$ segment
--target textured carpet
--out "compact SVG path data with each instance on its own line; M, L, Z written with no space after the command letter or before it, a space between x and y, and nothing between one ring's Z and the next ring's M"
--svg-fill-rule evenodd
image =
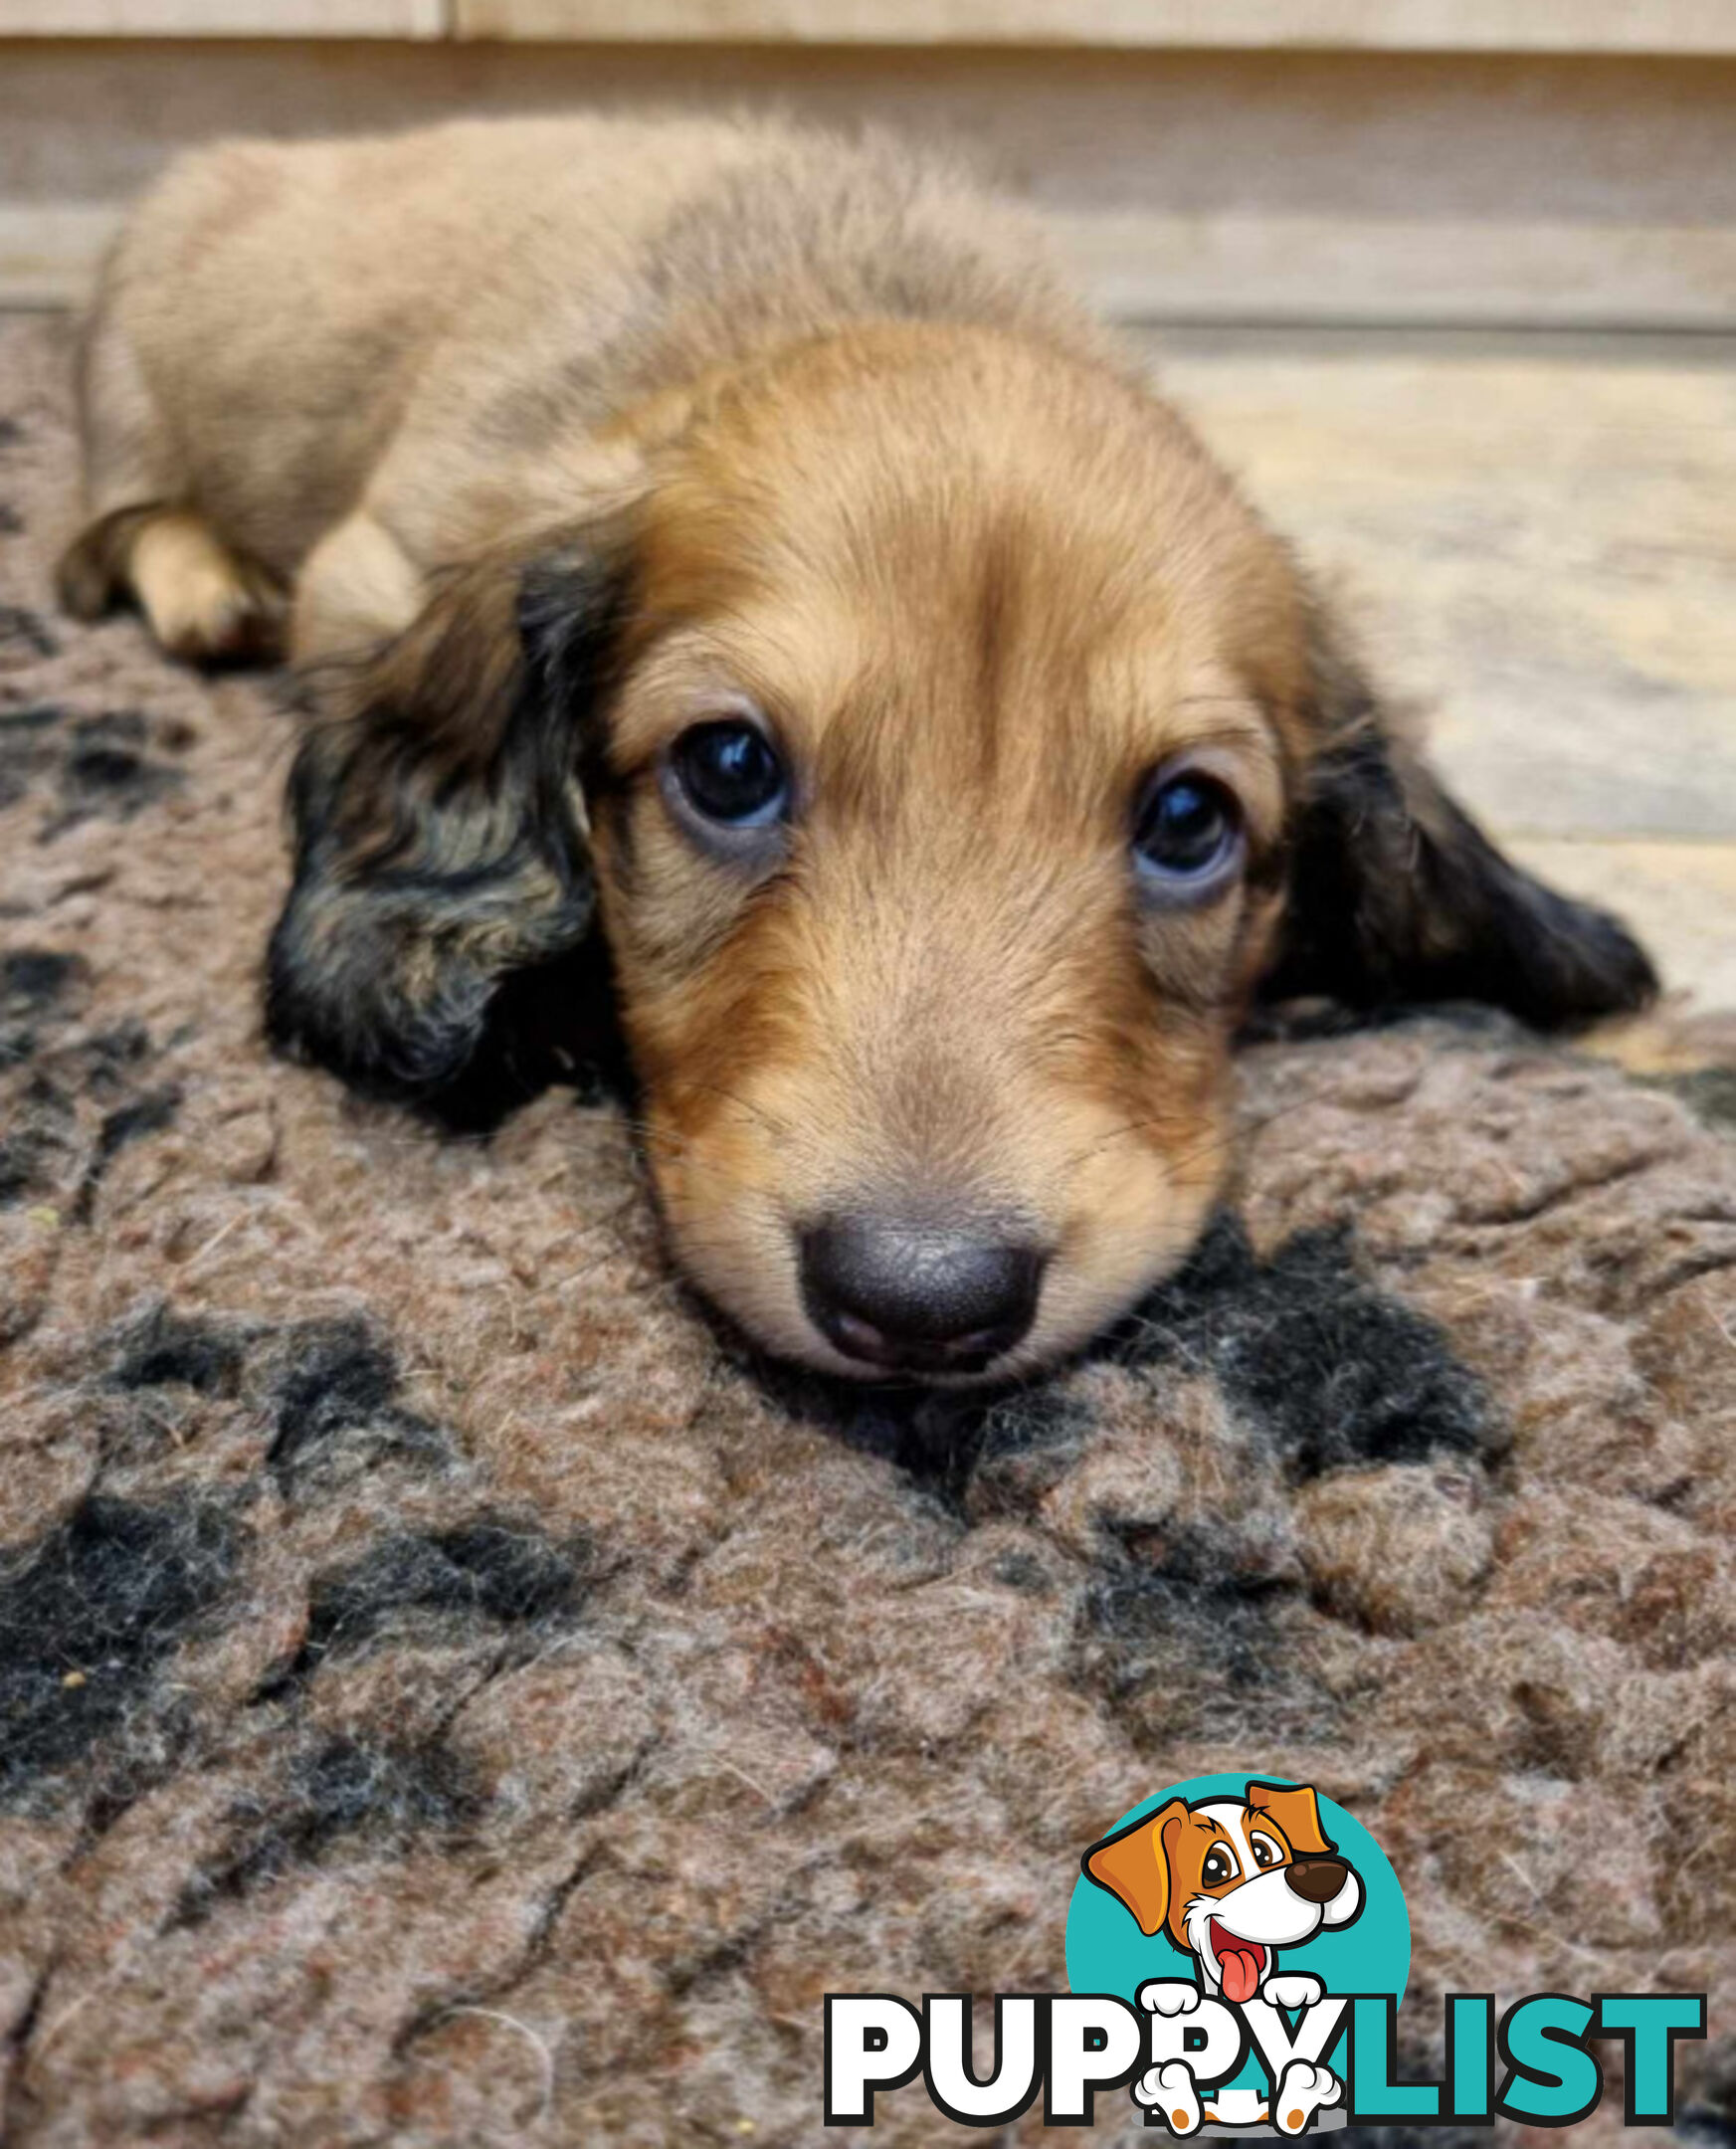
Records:
M1138 1797L1200 1770L1247 1767L1313 1780L1376 1830L1405 1884L1417 1933L1408 2057L1434 2050L1442 1990L1710 1988L1712 2042L1682 2051L1687 2138L1729 2141L1736 2086L1736 1168L1728 1073L1626 1074L1475 1019L1264 1044L1247 1054L1244 1195L1190 1270L1090 1363L997 1405L865 1399L753 1367L668 1271L621 1109L570 1087L546 1091L488 1141L446 1137L263 1053L255 969L286 875L277 804L290 728L260 682L202 683L156 660L130 620L76 632L51 615L46 574L73 500L63 332L40 323L0 330L0 2021L9 2035L3 2132L17 2145L817 2141L825 1990L1054 1989L1078 1853ZM881 2101L886 2143L953 2138L917 2090Z

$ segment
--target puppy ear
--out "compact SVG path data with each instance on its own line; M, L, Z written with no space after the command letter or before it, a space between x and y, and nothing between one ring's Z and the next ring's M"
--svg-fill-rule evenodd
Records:
M1557 893L1504 858L1444 788L1419 754L1395 734L1367 681L1318 615L1311 656L1312 696L1319 744L1292 837L1289 899L1279 952L1261 987L1266 999L1322 994L1353 1007L1447 999L1479 1000L1507 1010L1540 1029L1559 1028L1646 1005L1658 987L1646 955L1615 917Z
M1316 1791L1310 1786L1285 1786L1250 1780L1245 1790L1248 1807L1271 1818L1297 1856L1320 1856L1333 1853L1334 1847L1322 1832Z
M1130 1910L1144 1935L1155 1936L1165 1925L1171 1898L1170 1842L1176 1827L1185 1820L1188 1810L1184 1801L1173 1798L1157 1811L1091 1847L1080 1861L1084 1875L1116 1896Z
M281 1050L324 1064L365 1088L436 1098L460 1080L477 1056L498 988L511 973L569 954L589 933L594 905L579 778L610 677L625 572L577 542L527 556L507 553L453 572L403 635L358 668L331 668L323 684L325 703L298 754L289 789L294 828L294 881L269 947L267 1029Z

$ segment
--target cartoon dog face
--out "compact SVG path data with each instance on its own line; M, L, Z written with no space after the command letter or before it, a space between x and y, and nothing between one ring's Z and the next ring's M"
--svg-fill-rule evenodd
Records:
M1123 1902L1149 1937L1165 1930L1177 1947L1196 1956L1203 1992L1242 2005L1257 1996L1273 1973L1279 1946L1301 1946L1325 1927L1343 1927L1359 1914L1364 1898L1361 1880L1322 1832L1315 1790L1249 1781L1245 1799L1215 1798L1190 1805L1179 1798L1092 1847L1083 1859L1084 1873Z

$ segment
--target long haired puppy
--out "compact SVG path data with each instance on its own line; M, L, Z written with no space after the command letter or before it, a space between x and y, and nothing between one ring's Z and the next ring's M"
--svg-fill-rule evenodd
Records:
M520 997L601 929L646 1108L649 1158L675 1254L702 1287L770 1349L849 1376L1002 1377L1066 1351L1124 1311L1191 1247L1225 1179L1230 1041L1260 991L1372 1002L1472 996L1549 1027L1635 1006L1653 988L1647 961L1617 923L1545 889L1493 850L1391 724L1279 543L1130 360L1060 288L1020 219L909 151L756 124L585 119L462 124L385 140L214 147L180 162L135 215L108 264L82 359L90 522L63 562L64 602L83 617L130 597L167 650L200 661L286 648L320 702L292 776L295 878L268 955L267 1016L276 1042L361 1082L435 1097L465 1078L506 982Z

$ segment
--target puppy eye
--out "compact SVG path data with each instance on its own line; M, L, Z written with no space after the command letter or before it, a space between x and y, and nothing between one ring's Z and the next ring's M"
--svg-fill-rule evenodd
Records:
M1238 1868L1227 1851L1215 1847L1207 1856L1203 1863L1202 1874L1204 1883L1208 1886L1220 1885L1236 1877Z
M692 726L675 740L670 756L670 770L685 803L704 820L726 828L760 828L777 820L788 804L789 782L779 755L760 730L747 720L715 720Z
M1253 1854L1255 1863L1261 1867L1269 1867L1282 1862L1282 1855L1271 1841L1265 1837L1255 1835L1253 1840Z
M1158 777L1146 791L1137 814L1133 842L1136 870L1145 888L1160 899L1191 904L1219 891L1240 866L1245 845L1240 804L1225 785L1202 773L1185 770Z

